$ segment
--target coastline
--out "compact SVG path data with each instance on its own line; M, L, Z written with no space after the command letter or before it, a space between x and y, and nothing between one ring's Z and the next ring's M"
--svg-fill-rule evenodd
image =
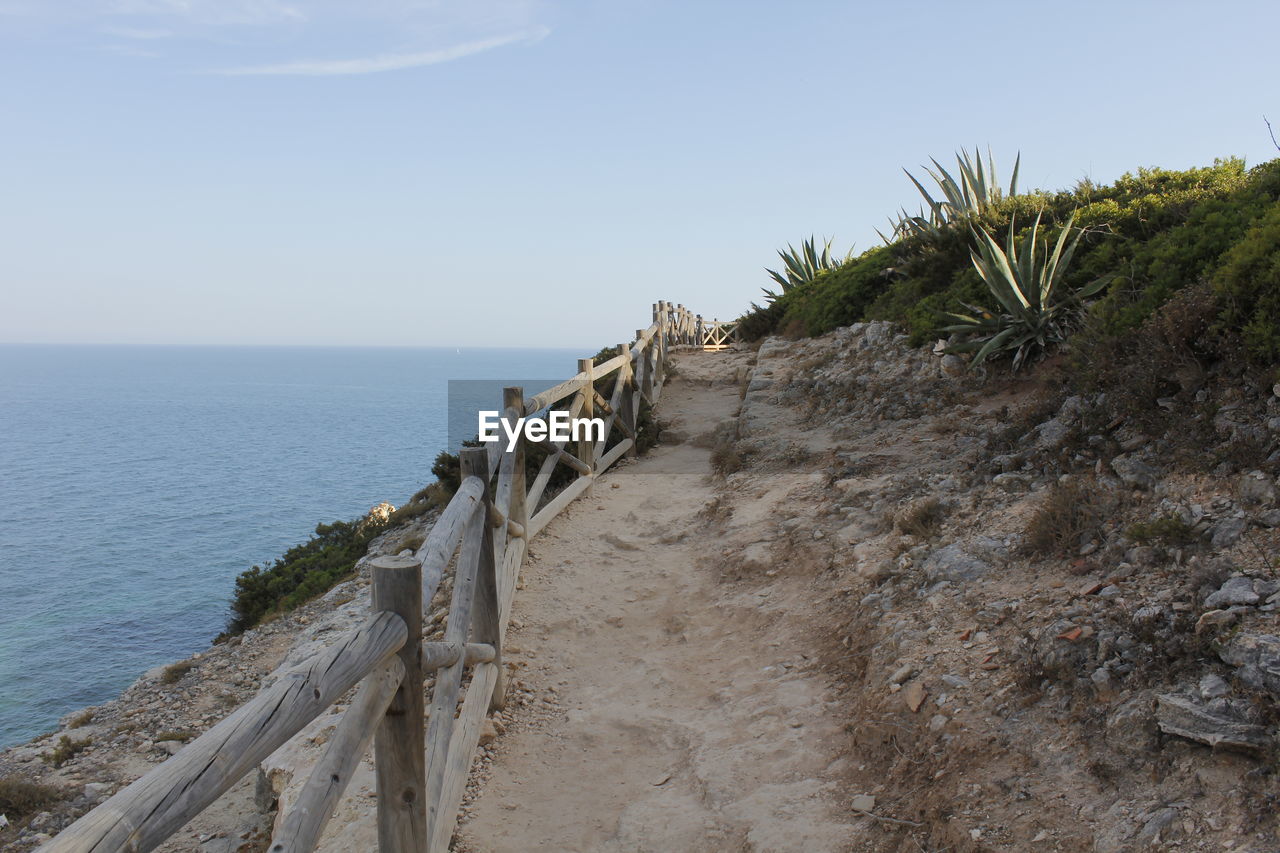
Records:
M44 802L24 830L16 833L18 820L10 814L8 828L0 824L0 851L26 851L49 840L55 833L153 767L175 754L183 744L207 730L277 677L327 643L327 636L352 628L368 616L369 560L379 555L398 552L402 543L427 531L438 513L434 510L384 532L370 543L367 555L357 562L355 574L313 600L188 657L149 669L111 699L63 715L55 730L0 750L0 781L19 779L59 792L57 798ZM269 835L270 795L252 773L192 824L198 835L237 843L200 849L231 851ZM175 835L161 850L188 850Z

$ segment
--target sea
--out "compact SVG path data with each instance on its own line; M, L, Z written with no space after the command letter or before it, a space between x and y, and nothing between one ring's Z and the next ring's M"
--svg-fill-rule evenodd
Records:
M0 345L0 748L52 731L66 713L112 698L147 670L203 650L225 626L235 575L309 538L318 523L357 518L384 500L398 506L429 482L432 460L448 445L449 415L467 407L449 399L450 388L493 387L497 410L501 384L554 383L576 373L576 359L592 353L556 349L244 347Z

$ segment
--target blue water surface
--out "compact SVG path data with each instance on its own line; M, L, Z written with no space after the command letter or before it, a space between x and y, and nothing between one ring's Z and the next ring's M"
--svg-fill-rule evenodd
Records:
M224 626L235 574L268 561L309 536L317 523L355 518L384 499L398 505L431 480L430 463L446 445L446 380L542 376L557 380L574 374L577 350L513 349L89 346L0 345L0 747L53 729L61 714L114 696L146 669L202 650Z

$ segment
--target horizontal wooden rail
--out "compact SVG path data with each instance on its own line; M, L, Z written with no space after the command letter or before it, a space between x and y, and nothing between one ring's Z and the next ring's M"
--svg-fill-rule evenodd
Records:
M270 846L271 853L309 853L314 850L360 761L369 748L376 729L401 683L405 672L403 664L398 658L393 658L365 681L328 742L325 752L316 764Z
M105 853L110 851L149 852L233 786L236 782L371 672L390 660L407 640L406 624L393 613L376 613L359 628L302 667L289 672L174 756L100 805L65 830L41 849L49 853Z

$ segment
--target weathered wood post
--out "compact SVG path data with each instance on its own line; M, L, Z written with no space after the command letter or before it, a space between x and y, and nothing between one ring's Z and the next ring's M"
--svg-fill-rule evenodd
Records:
M633 397L635 385L629 344L624 343L618 345L618 353L626 358L620 370L622 377L622 390L619 396L619 408L615 415L625 427L625 432L632 440L632 444L626 455L633 458L638 455L638 448L637 421Z
M488 451L484 448L462 448L460 452L460 480L465 483L470 477L478 477L484 484L480 498L465 523L461 548L455 566L454 585L444 639L445 643L464 645L472 629L474 611L485 606L478 603L479 571L485 562L486 550L492 565L492 538L488 515L489 488L488 483ZM427 772L426 791L428 828L421 837L420 850L441 821L452 822L454 815L441 813L446 777L455 763L469 766L471 757L451 754L456 709L465 666L465 659L460 657L455 663L437 671L427 731Z
M469 640L465 636L462 642L483 643L493 645L495 651L494 664L501 670L503 665L501 647L500 587L498 575L494 538L507 536L507 529L505 525L487 532L480 544L478 565L476 570L474 608ZM487 451L476 453L474 449L467 449L462 452L467 462L462 469L462 476L479 476L485 483L485 489L481 497L481 516L489 517L492 498L489 486Z
M578 360L578 372L585 375L585 381L582 393L584 403L579 417L589 419L594 417L594 359L588 358ZM581 433L576 449L578 458L591 469L590 473L583 475L590 477L594 480L595 454L595 443L592 439L590 428ZM585 495L590 498L593 494L593 482L586 487Z
M695 316L695 323L694 344L702 348L707 342L704 335L704 325L702 315L699 314Z
M500 480L497 498L499 507L506 515L507 519L523 528L527 537L528 523L526 477L526 449L524 437L522 433L510 455L511 459L504 458L503 463L511 462L510 479ZM513 547L523 547L521 543L509 539L501 561L495 561L498 578L498 596L496 605L501 612L501 602L510 600L518 577L507 572L507 551ZM498 668L494 690L490 702L490 711L500 710L504 707L508 680L506 667L501 662L500 643L495 643ZM504 387L503 392L503 410L513 411L520 417L524 410L523 388L519 387ZM517 558L513 564L517 574L522 558Z
M508 505L500 508L505 511L509 519L527 529L528 515L526 503L526 476L525 465L526 447L523 433L514 450L514 464ZM504 408L513 409L518 413L523 413L524 407L523 389L519 387L506 387L504 391Z
M637 376L638 376L637 389L642 397L647 400L652 400L652 391L651 387L653 370L652 353L657 344L657 338L656 334L647 345L642 345L641 350L636 360ZM637 330L637 340L639 340L644 330ZM639 401L637 401L635 412L639 411Z
M404 676L378 727L375 738L377 824L380 853L418 853L426 832L423 675L422 668L422 570L417 558L389 556L377 557L372 563L372 606L374 612L389 611L400 617L407 627L408 636L398 655L404 669Z
M650 402L656 402L658 396L661 392L661 386L665 377L665 360L669 333L665 303L660 302L659 329L655 337L655 369L653 381L653 394Z

